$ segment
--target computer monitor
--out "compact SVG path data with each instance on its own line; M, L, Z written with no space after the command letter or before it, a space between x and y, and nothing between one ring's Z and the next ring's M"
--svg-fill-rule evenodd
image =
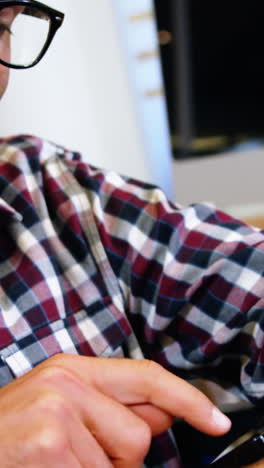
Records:
M175 157L181 157L221 150L225 147L238 142L253 138L262 139L264 134L264 2L258 0L155 0L157 23L161 39L165 31L169 32L167 43L160 46L163 69L169 120Z

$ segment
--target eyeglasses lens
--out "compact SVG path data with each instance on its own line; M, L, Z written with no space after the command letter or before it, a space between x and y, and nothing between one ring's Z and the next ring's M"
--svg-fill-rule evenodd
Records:
M0 10L0 42L5 39L9 42L10 40L10 55L9 63L13 65L21 66L25 67L31 65L38 57L46 44L50 28L50 19L48 15L36 7L25 7L17 6Z

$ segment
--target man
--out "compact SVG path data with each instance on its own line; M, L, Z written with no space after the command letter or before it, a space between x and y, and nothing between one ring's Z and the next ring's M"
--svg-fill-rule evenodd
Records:
M1 140L0 152L0 355L1 359L0 376L0 446L1 468L28 467L72 468L93 467L138 468L144 464L148 467L181 467L180 461L171 427L175 417L182 418L198 429L213 436L222 435L230 429L230 421L214 404L247 401L263 408L264 383L263 378L263 345L264 235L203 204L182 209L168 202L159 189L84 165L77 154L31 136L21 136ZM61 13L32 0L0 1L0 84L2 95L7 87L9 68L26 68L37 63L45 52L63 19ZM187 379L203 386L211 400L189 383ZM30 27L37 41L23 42Z

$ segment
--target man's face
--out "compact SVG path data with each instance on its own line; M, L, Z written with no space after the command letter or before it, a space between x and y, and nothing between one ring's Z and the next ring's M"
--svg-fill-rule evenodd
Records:
M10 51L10 46L12 31L11 33L12 24L16 16L23 11L24 7L17 6L15 7L11 7L0 9L0 58L8 62L9 62L11 50ZM9 68L4 66L0 63L0 98L2 97L6 89L8 83L9 75Z

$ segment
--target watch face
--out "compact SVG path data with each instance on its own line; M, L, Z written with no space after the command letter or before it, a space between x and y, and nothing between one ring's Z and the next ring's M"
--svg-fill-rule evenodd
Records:
M217 461L224 457L236 448L250 439L254 436L254 433L252 432L247 432L247 433L243 435L237 439L227 447L224 451L220 453L217 457L212 463L213 464Z
M229 446L210 464L216 468L234 468L244 466L255 462L264 458L264 432L260 431L258 432L249 432L245 434L238 439Z

